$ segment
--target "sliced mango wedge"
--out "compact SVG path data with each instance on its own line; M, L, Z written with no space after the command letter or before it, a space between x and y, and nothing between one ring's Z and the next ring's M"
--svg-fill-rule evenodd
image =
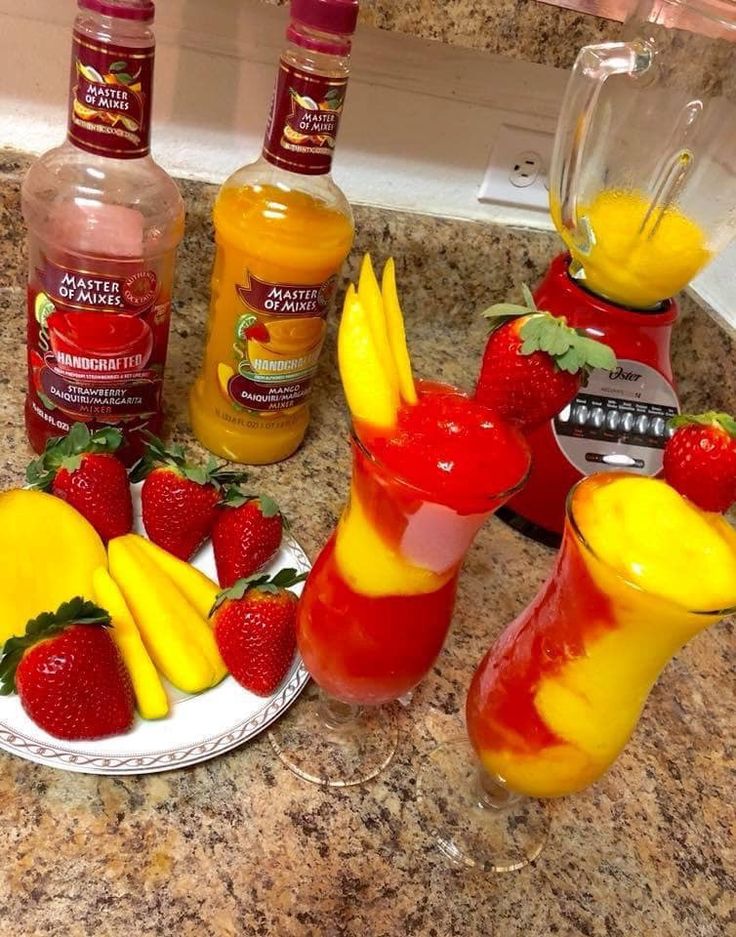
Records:
M96 603L109 613L113 626L111 635L120 652L131 678L139 714L146 719L158 719L167 716L169 712L169 703L167 695L155 666L146 649L135 621L118 586L104 567L98 567L93 576L93 587Z
M406 339L404 321L398 297L395 274L395 264L393 258L389 258L384 267L382 277L382 298L388 339L396 370L400 395L405 403L412 405L418 401Z
M369 254L365 254L361 266L358 287L358 296L367 314L379 360L385 373L385 379L392 387L398 391L399 381L395 362L391 349L382 296Z
M127 534L124 539L145 553L148 557L173 583L203 619L207 619L220 589L212 580L199 570L143 537L136 534Z
M197 693L220 682L227 672L216 645L210 628L166 575L134 544L125 537L112 539L108 545L109 570L120 589L138 626L147 649L158 670L175 686L186 693Z
M399 405L398 384L388 380L366 309L351 283L346 295L338 335L338 355L339 369L348 405L354 420L381 428L390 428L396 425Z

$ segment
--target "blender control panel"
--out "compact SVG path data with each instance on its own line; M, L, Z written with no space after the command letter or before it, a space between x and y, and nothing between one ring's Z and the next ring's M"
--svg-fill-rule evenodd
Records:
M673 387L659 372L638 362L620 360L615 372L596 371L572 403L563 409L553 421L553 431L558 444L569 461L584 475L620 468L653 476L661 470L662 451L671 433L667 422L680 411Z

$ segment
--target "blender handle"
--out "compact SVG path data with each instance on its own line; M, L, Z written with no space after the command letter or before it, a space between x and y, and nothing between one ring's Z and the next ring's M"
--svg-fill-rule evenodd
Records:
M610 77L616 75L638 76L647 71L654 61L654 48L640 39L630 42L612 42L586 46L581 49L573 66L561 107L550 170L550 200L553 219L560 232L568 229L574 236L577 225L577 202L581 169L593 112L604 83Z

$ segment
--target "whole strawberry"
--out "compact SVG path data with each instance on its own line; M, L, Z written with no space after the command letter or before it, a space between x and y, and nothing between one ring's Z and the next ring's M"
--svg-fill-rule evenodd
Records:
M283 518L275 501L267 496L253 496L245 494L237 489L231 489L221 503L212 532L212 541L219 583L222 588L230 587L238 580L249 576L267 564L277 552L281 543L284 525Z
M288 588L305 579L306 574L297 575L295 569L283 569L273 577L261 576L238 580L232 587L220 593L211 613L211 619L218 648L228 670L243 687L260 696L270 696L281 682L291 666L296 648L296 633L295 624L298 599Z
M0 695L17 692L24 710L38 726L54 737L69 740L98 739L127 732L134 722L134 696L130 678L120 654L107 629L111 625L108 613L79 596L59 606L56 612L45 612L28 622L25 635L11 638L5 643L0 668Z
M26 471L26 477L30 487L50 491L80 512L96 530L104 542L131 532L133 520L132 499L127 471L115 454L122 442L122 434L119 429L105 428L91 432L84 423L74 423L68 435L49 440L42 455L30 463Z
M727 413L711 411L698 415L681 415L673 418L669 424L676 430L665 446L663 464L665 480L681 494L705 511L724 512L736 501L736 420Z
M525 430L531 430L553 417L572 401L587 378L588 372L594 368L613 369L617 360L609 347L568 326L565 319L537 309L530 291L524 286L526 307L506 303L491 307L482 314L490 319L492 331L487 341L474 398Z
M195 465L188 461L181 445L166 446L156 437L149 435L147 452L132 469L131 477L135 482L145 478L141 491L142 521L148 537L155 543L181 559L188 561L200 548L211 534L225 486L242 482L245 478L244 473L231 471L218 464L211 457L205 466Z

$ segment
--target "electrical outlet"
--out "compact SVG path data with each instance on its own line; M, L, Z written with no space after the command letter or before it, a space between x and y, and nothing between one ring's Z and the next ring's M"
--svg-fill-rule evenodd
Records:
M539 130L512 124L501 124L498 128L478 195L478 201L548 212L548 173L554 138L553 131Z

